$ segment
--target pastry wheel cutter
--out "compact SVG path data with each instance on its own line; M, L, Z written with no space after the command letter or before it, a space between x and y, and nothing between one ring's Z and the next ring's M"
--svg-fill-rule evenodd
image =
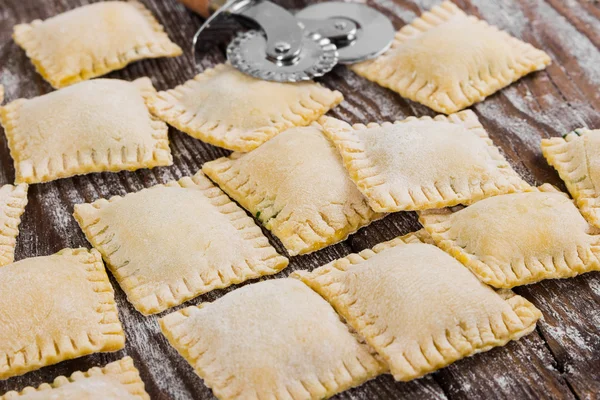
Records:
M360 3L338 2L324 2L311 5L294 13L268 0L230 0L222 3L218 0L186 0L188 4L194 3L194 8L207 18L194 37L194 56L197 64L202 56L210 30L216 31L232 21L236 26L247 29L238 32L228 46L226 51L228 60L233 66L242 72L260 79L283 82L294 82L307 80L321 76L328 72L337 64L351 64L374 58L388 49L393 41L395 31L389 19L377 10Z

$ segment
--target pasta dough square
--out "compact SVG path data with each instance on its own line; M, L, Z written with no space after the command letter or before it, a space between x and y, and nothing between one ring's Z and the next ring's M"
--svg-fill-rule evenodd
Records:
M332 91L314 82L283 83L260 80L244 74L228 64L221 64L206 70L192 79L173 89L159 93L148 100L149 107L154 114L171 125L193 137L213 145L236 151L247 152L254 149L286 129L298 126L307 126L343 100L342 94L337 91Z
M247 154L236 153L204 164L202 170L230 196L260 220L283 243L290 255L307 254L343 240L363 226L382 216L373 212L365 199L347 175L338 152L325 136L317 123L307 127L295 128L287 130L252 152Z
M139 375L139 371L135 367L133 361L129 356L108 364L102 368L95 367L85 372L77 371L69 377L59 376L51 384L45 383L36 388L28 387L19 392L11 391L0 397L0 400L92 400L151 400L145 389L144 384Z
M402 96L425 105L438 112L451 114L480 101L531 72L545 69L551 62L550 57L544 52L527 43L521 41L475 17L467 15L451 2L445 1L398 31L390 49L378 58L351 66L357 74L397 92Z
M11 295L0 296L0 346L0 380L38 369L42 367L93 353L116 351L124 347L125 337L119 318L112 287L109 282L100 255L96 250L76 249L65 249L54 255L26 259L0 268L0 293L11 293Z
M581 128L569 133L562 138L542 139L542 152L548 163L556 169L583 215L594 226L600 229L600 130L592 130Z
M533 283L544 279L573 277L579 274L600 269L600 236L598 231L587 223L568 196L547 184L531 192L502 195L482 200L468 207L455 212L449 209L429 210L420 213L420 220L437 245L464 264L483 282L497 288L506 288Z
M379 244L374 247L332 262L311 272L299 271L292 274L314 289L333 305L337 311L387 362L395 380L406 381L421 377L465 357L503 345L533 331L541 313L525 299L507 290L498 292L483 284L459 262L433 245L422 242L423 231Z
M111 71L123 68L130 63L141 59L181 55L182 51L177 45L170 41L163 28L143 5L136 1L108 1L88 5L71 10L43 21L39 20L15 26L13 38L18 45L23 48L40 74L55 88L60 88L77 82L106 74Z
M17 186L7 185L0 187L0 267L9 264L13 262L16 245L16 240L19 233L19 227L22 215L28 202L27 193L29 187L25 184L21 184Z
M324 130L340 151L346 168L354 182L369 201L371 208L378 212L389 212L438 208L473 202L493 195L529 190L529 185L521 179L495 147L474 113L468 110L448 116L426 117L419 118L411 117L394 123L350 125L337 119L326 117L321 119Z
M172 159L168 139L168 128L165 123L151 116L143 99L155 92L149 78L141 78L131 82L112 79L99 79L83 82L70 87L31 99L20 99L0 108L0 121L4 127L16 172L16 183L39 183L66 177L94 172L129 170L171 165Z
M229 293L212 303L205 303L170 314L159 320L162 331L169 341L189 363L219 400L238 399L283 399L298 400L323 399L360 384L386 371L386 367L373 355L373 351L358 339L340 319L331 306L317 294L299 281L291 279L276 279L249 285Z
M143 314L158 313L209 291L263 276L277 273L288 265L288 260L276 252L253 220L200 172L194 176L160 185L121 197L115 196L108 200L102 199L90 204L75 205L75 217L90 242L100 252L130 301Z

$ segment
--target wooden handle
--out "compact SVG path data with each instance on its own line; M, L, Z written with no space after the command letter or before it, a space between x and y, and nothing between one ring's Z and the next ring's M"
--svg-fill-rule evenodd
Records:
M198 13L205 18L208 18L210 14L209 8L210 0L178 0L182 3L187 7L194 11Z

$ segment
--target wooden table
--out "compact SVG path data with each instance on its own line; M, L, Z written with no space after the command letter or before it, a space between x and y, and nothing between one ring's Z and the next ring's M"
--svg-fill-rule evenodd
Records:
M564 189L562 182L541 156L540 141L543 137L558 136L580 126L600 128L600 5L597 0L460 0L456 3L469 13L476 15L549 53L554 62L548 69L525 78L473 107L496 145L500 147L515 169L531 184L551 183ZM517 399L600 399L600 273L591 273L572 279L547 281L514 290L542 310L545 318L533 333L517 342L461 361L422 379L407 383L397 383L389 376L383 376L338 396L339 399L472 399L496 398ZM227 151L211 146L172 129L170 135L174 166L134 172L94 174L31 186L17 247L16 259L52 254L66 247L90 246L72 216L74 204L127 193L195 173L204 162L226 155ZM116 282L112 280L127 339L126 348L118 353L93 355L62 363L0 382L0 393L52 380L57 376L105 364L127 355L132 356L153 399L211 399L213 395L159 332L156 316L144 317L129 304ZM23 52L11 39L12 26L17 23L46 18L87 3L83 0L0 0L0 83L5 84L7 101L37 96L52 91L51 87L37 74ZM141 61L107 76L129 80L148 75L159 90L170 88L192 77L197 71L190 53L191 38L202 20L172 0L143 0L166 27L170 37L186 51L178 58ZM342 91L346 100L330 114L350 122L391 121L413 115L435 115L432 111L359 77L342 65L321 80L325 85ZM295 269L312 269L334 259L418 229L415 213L396 213L363 229L345 242L310 255L293 258L288 268L274 277L288 276ZM440 1L374 0L371 4L389 16L397 29ZM13 183L14 170L4 135L0 134L0 183ZM204 68L224 61L223 46L213 48L201 63ZM185 306L215 299L238 286L206 294L188 302ZM302 0L287 0L283 5L292 8L302 7ZM16 287L14 293L0 293L0 297L19 295ZM283 252L282 246L267 233L279 251Z

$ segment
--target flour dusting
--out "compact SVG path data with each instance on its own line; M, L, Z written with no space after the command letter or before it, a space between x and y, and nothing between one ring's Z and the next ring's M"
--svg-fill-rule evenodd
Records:
M522 38L525 31L530 24L529 20L522 11L517 1L500 1L478 0L479 1L472 1L477 8L482 18L486 20L489 23L520 38Z
M18 89L21 83L20 77L17 74L13 73L5 66L2 70L0 77L0 84L4 85L5 91L5 99L7 103L17 98ZM11 61L7 64L10 65Z
M562 0L565 7L569 8L571 13L575 14L576 17L583 22L584 22L587 29L591 29L595 35L600 36L600 25L597 23L598 19L594 18L593 14L587 11L580 5L578 1L574 0Z
M591 354L594 350L594 344L591 339L584 337L578 329L567 324L564 323L556 326L552 326L547 323L544 328L554 339L565 345L565 339L582 351L577 351L569 352L570 357L575 360L582 362L587 360L583 353Z
M513 382L512 381L511 377L508 375L500 375L498 376L494 376L493 380L496 383L504 390L508 392L509 389Z
M61 230L66 230L66 229L72 221L72 215L66 211L63 207L58 188L54 185L47 185L47 189L40 198L41 203L46 215L51 219L53 227L55 226Z
M499 121L499 125L505 130L516 136L528 146L531 150L538 151L540 141L542 132L538 131L527 119L514 116L514 114L509 114L504 110L501 102L495 99L490 99L482 103L479 103L476 107L477 111L489 118ZM511 93L512 88L506 88L504 93L517 109L521 100L518 93ZM536 115L532 111L525 106L520 110L529 118L535 119ZM491 131L492 141L494 135Z
M598 296L600 296L600 279L596 277L596 278L589 279L588 284L591 290Z
M545 21L544 25L552 29L551 36L560 37L562 46L557 50L571 55L577 59L577 64L593 85L600 85L600 53L596 47L587 37L582 34L564 17L548 4L546 2L536 1L531 3L536 7L535 15L539 16L541 21ZM566 71L571 75L577 75L577 71ZM596 99L600 99L600 93L598 90L595 96ZM549 46L545 50L552 53L553 49Z

